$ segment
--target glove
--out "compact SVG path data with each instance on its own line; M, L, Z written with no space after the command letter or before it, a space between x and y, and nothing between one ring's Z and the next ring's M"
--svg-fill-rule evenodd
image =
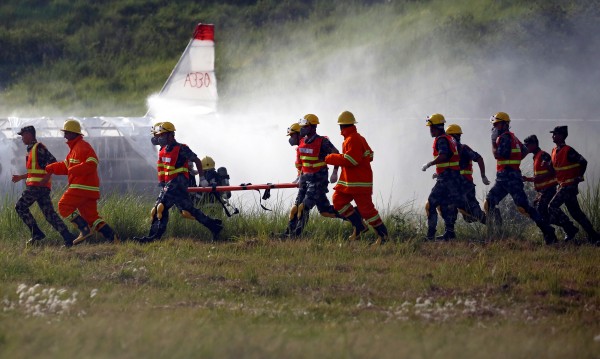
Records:
M425 164L422 167L422 171L426 171L431 165L431 163L429 162Z
M432 175L432 179L437 179L439 177L438 173L433 173Z
M338 179L338 174L337 172L333 172L331 176L330 177L330 183L336 183Z
M296 177L292 182L292 183L297 184L299 182L300 176Z
M199 186L202 187L208 187L209 185L208 181L206 180L204 176L202 176L201 178L200 176L199 182Z
M490 181L489 180L486 176L482 176L482 181L484 185L490 185Z

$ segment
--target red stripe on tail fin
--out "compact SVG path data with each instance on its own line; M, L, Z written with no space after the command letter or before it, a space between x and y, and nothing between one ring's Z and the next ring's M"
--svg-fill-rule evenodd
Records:
M205 24L199 23L196 27L196 28L194 32L194 39L199 40L205 40L214 41L214 25L212 24Z

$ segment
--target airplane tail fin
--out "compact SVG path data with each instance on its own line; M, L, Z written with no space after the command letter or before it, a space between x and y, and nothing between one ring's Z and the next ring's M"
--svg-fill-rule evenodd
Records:
M149 108L147 116L157 116L165 109L171 110L175 107L185 107L196 113L211 113L216 111L218 97L217 84L214 67L215 54L214 49L214 25L200 23L196 26L193 36L179 60L160 92L156 95L151 96L148 101Z

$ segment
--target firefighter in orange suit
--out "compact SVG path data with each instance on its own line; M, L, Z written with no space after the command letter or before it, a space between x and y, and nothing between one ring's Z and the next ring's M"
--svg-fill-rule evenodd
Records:
M118 242L118 238L113 230L99 215L97 209L97 202L100 197L98 169L98 157L90 144L83 139L80 123L74 119L70 119L65 122L62 130L70 150L64 162L56 162L46 166L47 174L42 181L48 181L52 175L68 175L68 187L58 203L58 211L61 216L68 219L78 227L80 234L73 242L74 246L79 244L92 235L92 229L101 233L109 242Z
M342 153L325 156L325 162L330 165L342 167L341 175L334 189L335 191L332 198L334 209L351 223L353 227L352 239L369 229L363 223L363 218L373 227L378 236L374 244L380 245L388 241L388 231L372 201L373 185L373 175L370 163L373 161L373 152L364 137L359 134L355 125L357 121L352 113L344 110L339 116L337 122L340 126L341 134L344 138ZM353 200L358 210L351 204Z
M588 240L593 243L600 244L600 235L595 229L585 214L581 209L577 199L578 191L578 184L584 180L584 175L587 168L587 160L573 148L565 143L568 133L568 126L558 126L551 132L553 141L557 145L552 151L551 159L553 167L555 171L558 184L558 188L556 193L549 204L549 212L553 217L557 224L565 228L566 233L565 242L573 239L578 230L560 208L564 204L565 204L572 218L576 220L584 229L588 235Z

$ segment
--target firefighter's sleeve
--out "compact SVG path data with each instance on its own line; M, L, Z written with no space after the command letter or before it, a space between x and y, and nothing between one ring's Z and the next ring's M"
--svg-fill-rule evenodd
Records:
M53 162L55 163L48 164L45 168L46 172L49 173L56 175L66 175L68 174L68 170L66 165L65 162Z
M83 162L68 168L68 174L76 176L83 175L97 170L98 162L97 158L93 156L88 156Z
M325 157L325 162L330 165L338 166L347 167L357 166L363 159L363 155L362 146L356 141L349 141L345 149L345 153L334 154L330 154Z

